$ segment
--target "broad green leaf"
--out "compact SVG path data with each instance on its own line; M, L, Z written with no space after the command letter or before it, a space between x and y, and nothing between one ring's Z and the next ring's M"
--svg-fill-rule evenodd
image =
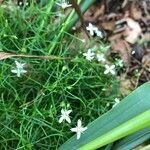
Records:
M126 122L115 128L103 135L86 144L85 145L80 147L79 150L91 150L99 148L106 145L119 139L126 136L139 130L150 126L150 109L141 114Z
M107 145L104 150L112 150L112 148L114 144L115 143L111 143Z
M84 132L79 140L76 140L76 135L74 136L65 143L60 147L60 150L76 150L93 141L98 138L103 136L112 130L123 124L144 112L149 110L150 108L150 82L149 82L147 83L146 83L137 89L128 96L121 101L117 106L105 114L101 116L97 119L88 125L88 129Z
M111 150L130 150L147 140L150 139L150 127L146 128L134 133L134 134L128 136L116 142L113 146Z

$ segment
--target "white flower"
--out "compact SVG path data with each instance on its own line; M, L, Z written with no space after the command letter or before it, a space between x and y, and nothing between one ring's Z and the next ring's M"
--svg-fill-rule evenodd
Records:
M120 67L123 67L124 63L123 65L123 60L119 59L116 59L116 63L115 64Z
M90 23L89 24L88 28L87 26L86 29L88 31L89 31L91 36L93 36L96 30L97 32L98 28Z
M24 68L25 64L25 63L22 64L17 61L15 61L16 67L16 68L11 70L11 72L17 74L17 78L18 77L22 76L20 75L26 73L28 71L24 70L23 66Z
M120 103L120 100L117 98L115 98L115 104L112 106L113 108Z
M82 123L80 119L77 121L77 126L74 128L69 129L73 132L76 132L77 134L77 138L78 140L81 136L81 132L82 134L86 129L87 131L87 127L82 127Z
M91 36L95 35L93 34L95 33L98 37L103 38L103 33L95 26L93 24L89 23L89 24L86 28L87 31L89 31Z
M83 53L83 56L85 56L87 60L92 61L90 60L94 59L94 57L95 53L91 51L93 50L91 49L87 49L89 50L85 53Z
M59 120L59 124L60 123L64 122L62 121L65 120L69 123L71 123L71 118L70 120L69 114L73 111L71 110L66 110L62 109L61 112L61 116Z
M60 3L55 3L63 9L65 9L72 6L72 5L67 3L67 2L64 1Z
M98 61L101 62L99 61L105 62L106 61L105 56L104 54L97 54L96 56Z
M115 74L115 70L113 69L115 69L115 65L110 65L112 66L106 65L105 64L105 69L104 74L112 73L110 74L114 75Z
M20 6L24 3L20 1L19 4Z

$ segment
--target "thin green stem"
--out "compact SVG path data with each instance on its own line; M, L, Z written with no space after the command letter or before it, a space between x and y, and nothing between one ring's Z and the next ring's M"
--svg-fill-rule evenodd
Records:
M75 11L76 10L72 10L72 11L68 17L67 18L60 31L58 35L54 41L55 41L52 45L49 51L49 54L51 54L55 47L56 47L57 43L63 35L65 31L69 31L75 24L78 20L79 18L79 17ZM89 1L84 1L81 5L81 12L83 13L93 4L95 0L87 0ZM80 4L82 1L83 0L78 0L78 4Z

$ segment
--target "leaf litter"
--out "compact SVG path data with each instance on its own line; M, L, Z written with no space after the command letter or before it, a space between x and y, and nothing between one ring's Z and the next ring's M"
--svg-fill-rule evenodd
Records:
M120 80L121 90L123 95L127 95L131 90L147 81L150 81L150 2L147 0L140 0L142 1L134 0L121 0L123 1L117 0L97 0L94 5L92 5L90 9L84 14L84 19L86 23L93 23L99 28L105 31L106 35L106 40L110 42L111 46L111 50L108 57L113 61L117 54L124 62L125 66L121 73L117 75Z

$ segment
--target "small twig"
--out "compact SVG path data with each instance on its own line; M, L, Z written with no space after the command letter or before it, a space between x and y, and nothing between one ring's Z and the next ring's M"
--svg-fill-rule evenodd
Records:
M85 21L84 20L83 15L81 11L80 7L77 2L76 0L70 0L70 2L74 8L78 15L80 19L81 23L81 25L84 31L88 38L90 38L90 37L86 29Z
M17 54L10 53L4 52L0 52L0 60L1 60L13 57L18 57L33 58L41 59L54 60L65 60L72 59L68 57L64 58L51 55L49 56L43 56L31 55Z
M136 62L140 65L141 65L142 68L147 71L150 72L149 68L144 65L138 60L132 56L132 57L135 61Z

